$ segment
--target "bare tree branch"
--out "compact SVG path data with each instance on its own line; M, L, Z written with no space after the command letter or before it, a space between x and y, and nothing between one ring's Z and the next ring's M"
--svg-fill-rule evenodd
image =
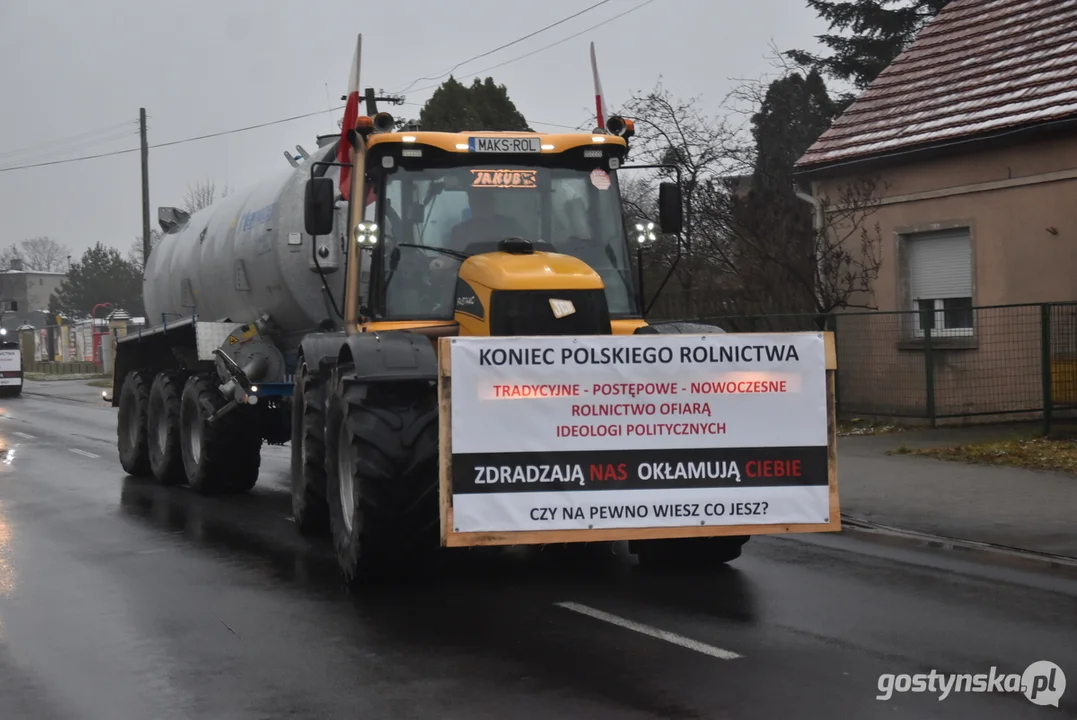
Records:
M40 236L24 240L17 244L12 244L0 251L0 267L7 269L11 267L11 259L22 259L23 269L32 271L45 272L64 272L67 267L67 259L70 254L70 249L47 236Z

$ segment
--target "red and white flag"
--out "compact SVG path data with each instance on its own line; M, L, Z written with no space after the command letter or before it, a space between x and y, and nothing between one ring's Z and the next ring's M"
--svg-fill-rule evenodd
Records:
M341 129L341 139L338 147L337 162L347 164L350 160L350 150L351 146L347 138L348 132L354 129L359 115L359 104L360 100L359 89L360 62L361 52L361 33L358 37L350 73L347 98ZM340 190L344 199L348 200L350 196L351 168L342 166L340 176Z
M590 55L595 91L597 128L605 129L605 123L608 116L606 109L605 103L598 72L594 43L590 43Z

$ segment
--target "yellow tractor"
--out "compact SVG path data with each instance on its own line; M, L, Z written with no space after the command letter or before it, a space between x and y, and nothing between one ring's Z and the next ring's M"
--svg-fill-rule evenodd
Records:
M351 146L351 163L313 162L305 196L305 229L312 237L331 235L342 202L324 166L350 167L343 331L307 335L302 341L296 365L292 431L294 516L303 534L331 533L344 576L354 578L364 565L398 557L400 552L438 544L439 501L438 339L449 336L573 336L721 332L718 328L685 323L649 325L643 320L642 273L632 273L633 246L654 236L655 228L625 228L618 182L634 129L631 121L611 116L602 131L569 133L398 131L390 115L361 116L347 136ZM682 230L681 193L677 183L663 182L659 191L659 232L673 235ZM737 557L747 536L692 539L719 560Z

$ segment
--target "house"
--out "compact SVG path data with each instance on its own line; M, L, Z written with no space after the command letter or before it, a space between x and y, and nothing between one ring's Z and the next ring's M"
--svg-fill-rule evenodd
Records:
M1041 307L992 307L1077 300L1077 52L1077 3L1054 0L953 0L920 32L914 42L845 110L795 164L799 182L835 207L842 190L864 177L879 181L869 224L879 227L879 274L868 293L875 308L900 314L839 318L836 341L849 369L838 392L862 412L930 412L934 416L1039 410L1044 396L1040 377ZM1077 316L1070 307L1051 308L1054 356L1077 351ZM932 327L927 348L923 336ZM925 351L935 353L925 365Z
M65 277L65 273L25 270L21 259L11 259L10 269L0 272L0 302L4 310L2 320L3 328L13 328L25 322L40 326L48 317L48 307L50 296L58 290Z

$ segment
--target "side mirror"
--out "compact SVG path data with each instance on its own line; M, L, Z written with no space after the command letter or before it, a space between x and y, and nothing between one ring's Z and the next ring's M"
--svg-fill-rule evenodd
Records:
M683 222L682 197L679 184L671 182L662 182L659 188L659 216L661 231L665 234L676 234L682 232Z
M335 202L335 189L333 179L322 177L308 180L305 193L304 209L305 231L312 236L324 236L332 233L334 224Z

